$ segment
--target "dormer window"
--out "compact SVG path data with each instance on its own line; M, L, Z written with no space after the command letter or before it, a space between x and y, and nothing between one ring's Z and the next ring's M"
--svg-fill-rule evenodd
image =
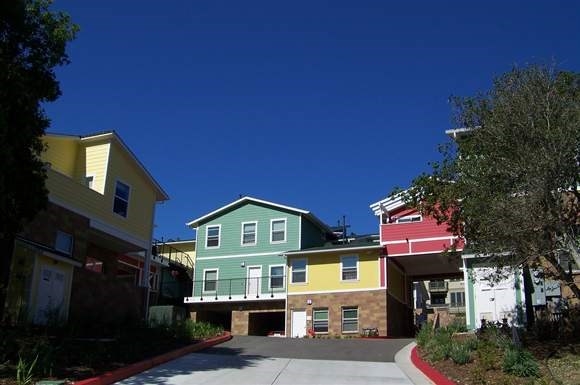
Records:
M113 211L117 214L121 216L126 218L128 214L128 208L130 192L130 186L119 181L117 181L115 191Z

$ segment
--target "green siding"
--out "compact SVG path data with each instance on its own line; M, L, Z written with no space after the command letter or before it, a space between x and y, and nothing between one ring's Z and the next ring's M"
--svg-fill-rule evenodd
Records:
M248 274L248 267L253 266L259 266L262 268L261 289L262 294L270 293L269 285L270 265L280 265L285 266L285 258L276 254L262 256L255 256L228 258L213 260L198 260L196 267L196 277L194 283L194 296L199 296L202 291L202 285L204 270L218 268L218 295L228 295L230 292L230 282L232 295L244 294L246 287L246 278ZM285 287L274 291L276 292L285 291ZM244 263L243 267L240 265Z
M197 232L198 246L196 258L245 254L262 253L295 250L299 248L299 222L301 217L297 214L255 204L248 203L223 214L200 225ZM270 244L270 220L275 219L283 219L287 219L286 232L286 242ZM257 221L257 244L253 246L241 246L241 240L242 222L250 222ZM206 226L221 225L220 242L220 248L206 249Z
M325 242L325 235L321 229L306 218L302 217L302 226L301 249L313 247L322 246Z
M249 266L262 266L261 290L262 294L270 293L269 285L270 265L285 265L285 260L281 252L299 249L299 226L301 218L299 214L253 203L246 203L209 220L200 225L197 232L198 246L196 257L196 269L194 283L194 296L199 296L202 292L203 273L205 269L218 269L218 295L229 295L231 282L231 295L244 295ZM286 241L282 243L270 243L271 234L270 229L272 219L286 219ZM242 226L243 222L257 222L257 239L255 246L241 246ZM221 224L219 248L206 248L206 230L208 226ZM278 290L285 293L285 287ZM240 267L243 262L244 267Z

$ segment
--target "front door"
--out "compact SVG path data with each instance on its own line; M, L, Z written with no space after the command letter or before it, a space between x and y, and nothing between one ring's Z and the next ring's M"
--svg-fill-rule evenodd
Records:
M292 332L291 337L296 338L303 338L306 334L307 319L305 310L292 310L292 322L291 326Z
M40 281L38 285L36 307L34 315L34 321L39 324L45 324L50 321L57 321L62 315L64 305L65 287L65 273L59 269L47 266L42 266L40 272Z
M262 275L261 272L261 266L249 266L248 269L248 274L247 293L248 297L252 296L258 298L260 294L261 280Z

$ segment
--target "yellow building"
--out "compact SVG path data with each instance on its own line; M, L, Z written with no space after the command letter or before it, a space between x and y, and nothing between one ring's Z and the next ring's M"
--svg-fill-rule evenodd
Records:
M285 253L288 267L288 289L286 319L286 334L290 337L302 337L306 335L329 336L357 336L361 335L400 336L410 334L407 326L412 318L412 306L411 283L400 268L383 254L383 248L370 236L344 244L336 243L320 247Z
M98 134L83 136L47 134L42 138L47 147L42 157L47 166L48 207L29 224L16 240L6 306L7 313L13 320L26 319L40 324L71 317L78 321L97 322L116 322L119 318L142 316L149 302L149 292L158 290L159 266L151 262L151 247L156 203L167 200L167 194L115 132L104 132Z

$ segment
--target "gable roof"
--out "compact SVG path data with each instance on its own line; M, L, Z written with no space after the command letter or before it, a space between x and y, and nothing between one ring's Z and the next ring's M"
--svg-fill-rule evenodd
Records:
M169 200L169 196L159 184L136 156L115 131L103 131L103 132L79 136L74 135L51 133L44 134L47 136L65 138L69 138L81 142L88 142L100 140L108 140L116 142L124 151L134 163L142 173L142 174L154 188L156 193L156 201L164 201Z
M201 223L224 212L247 203L254 203L296 213L307 218L316 225L326 232L331 232L330 228L310 212L306 210L283 205L268 201L246 196L245 196L235 201L198 218L186 223L186 226L193 228L197 228Z

